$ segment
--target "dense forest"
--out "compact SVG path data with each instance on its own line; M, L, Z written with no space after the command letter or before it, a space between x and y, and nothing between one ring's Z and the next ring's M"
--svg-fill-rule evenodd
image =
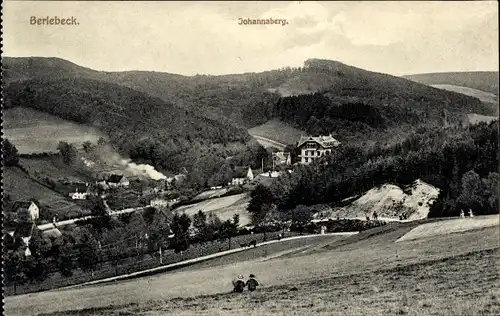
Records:
M207 118L196 113L122 86L86 79L35 79L9 84L5 89L5 107L20 106L29 107L49 113L65 119L97 127L108 135L112 143L122 153L133 159L146 162L164 170L179 171L184 167L193 172L194 182L199 185L205 185L208 179L222 167L226 157L233 156L236 163L256 165L264 154L257 143L253 142L246 130L231 123Z
M392 122L413 122L418 119L423 120L441 116L443 108L451 113L470 113L489 114L488 110L477 99L453 92L437 89L405 79L364 70L330 60L310 59L305 62L303 67L290 67L257 73L250 73L216 76L205 75L185 76L168 73L137 71L115 72L102 72L82 67L62 59L29 57L31 58L4 58L4 84L40 78L61 79L86 78L116 84L133 89L209 118L225 124L229 121L248 128L261 124L276 116L275 107L281 93L291 96L320 92L325 96L332 100L334 106L360 104L383 111L382 115Z
M275 207L284 211L292 209L299 205L329 204L337 205L344 199L361 194L375 186L387 183L399 185L410 185L415 179L420 179L439 188L441 192L437 202L432 206L430 216L457 216L462 208L472 209L475 214L490 214L498 212L498 167L499 163L498 140L498 120L489 124L483 123L465 128L421 128L402 142L385 147L378 144L369 148L352 145L341 146L337 151L308 166L302 166L294 174L282 177L268 188L262 188L253 194L251 204L254 210L264 211Z

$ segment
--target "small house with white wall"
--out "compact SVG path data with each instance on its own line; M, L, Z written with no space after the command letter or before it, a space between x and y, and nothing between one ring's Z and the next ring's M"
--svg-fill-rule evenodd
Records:
M69 197L74 200L85 200L90 193L90 185L87 183L76 183L71 185L71 190L69 194Z
M116 174L112 174L107 178L106 183L109 187L128 187L130 184L128 178L123 175Z
M233 172L233 176L232 178L231 185L242 185L254 179L253 170L249 167L236 167Z
M39 218L40 214L39 206L32 201L17 201L13 203L12 210L16 214L17 222L22 223L34 223Z

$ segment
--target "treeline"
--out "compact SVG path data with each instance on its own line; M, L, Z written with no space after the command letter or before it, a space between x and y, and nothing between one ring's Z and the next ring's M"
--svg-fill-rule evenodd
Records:
M16 285L41 282L58 272L64 279L73 276L75 271L79 270L92 275L96 272L107 267L111 267L118 271L118 266L126 260L139 262L147 255L157 259L162 250L172 249L176 253L187 250L192 243L204 243L215 240L228 241L231 249L231 239L238 235L239 216L235 215L231 220L222 221L214 214L206 215L200 211L191 218L184 214L174 214L167 212L160 212L153 208L147 208L142 214L138 212L120 215L117 219L105 215L101 205L95 205L93 212L97 217L87 220L83 220L76 223L77 227L62 231L62 236L43 235L38 229L34 229L29 244L30 256L25 257L21 238L7 238L4 242L4 264L6 281L6 285Z
M438 200L432 207L430 216L454 216L459 214L461 209L472 209L475 214L492 214L498 212L498 120L489 124L483 123L465 128L421 128L403 141L387 146L375 145L369 148L363 148L357 145L342 145L330 155L308 166L302 166L292 174L281 177L268 188L254 191L249 209L259 210L273 208L283 211L293 209L299 205L329 204L334 205L349 197L360 194L378 185L392 183L401 186L407 185L419 178L441 190Z

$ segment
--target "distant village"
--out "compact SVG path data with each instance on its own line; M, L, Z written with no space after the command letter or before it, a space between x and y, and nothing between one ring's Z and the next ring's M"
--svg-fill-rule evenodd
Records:
M95 173L93 182L72 181L67 179L62 179L53 185L65 193L66 199L80 204L91 197L100 198L104 201L108 214L124 208L139 209L146 207L152 207L160 209L167 208L171 209L182 201L182 197L171 193L174 189L185 181L187 176L187 171L164 179L154 180L150 179L146 180L138 176L127 176L121 173L111 171ZM279 177L283 172L293 173L293 165L302 164L309 164L322 157L331 153L340 143L330 135L315 137L311 136L301 137L296 145L300 153L293 164L291 153L282 151L272 152L272 170L254 169L248 166L238 166L234 168L231 181L206 188L206 190L214 190L249 185L263 179L271 179ZM50 222L41 223L41 206L34 200L13 201L11 209L7 210L5 220L9 229L4 234L4 239L21 240L26 256L31 255L28 246L33 230L37 227L41 230L42 234L57 237L62 235L58 228L59 217L55 215ZM142 204L130 204L129 201L136 201L142 200ZM122 201L117 204L109 205L114 200Z

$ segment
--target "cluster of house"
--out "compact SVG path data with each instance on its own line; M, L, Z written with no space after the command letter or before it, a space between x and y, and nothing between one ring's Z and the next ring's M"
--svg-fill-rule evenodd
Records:
M12 206L11 212L6 212L5 214L7 218L4 220L14 222L16 227L12 230L6 230L3 235L4 241L11 240L12 242L19 237L21 241L25 256L30 256L31 253L28 247L33 231L36 227L36 222L39 218L40 212L38 205L32 201L15 201Z

